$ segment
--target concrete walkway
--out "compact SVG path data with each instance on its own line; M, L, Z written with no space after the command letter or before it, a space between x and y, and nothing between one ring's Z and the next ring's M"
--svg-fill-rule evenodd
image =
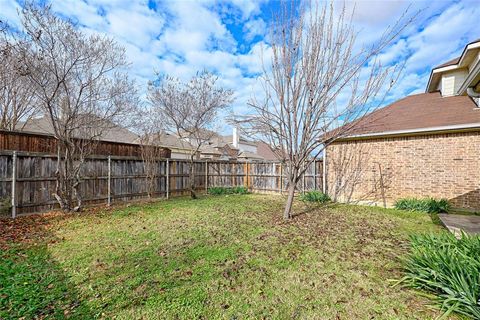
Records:
M472 234L480 234L480 216L472 215L467 215L445 214L439 214L439 217L446 228L448 228L451 232L457 236L461 235L461 230L467 233Z

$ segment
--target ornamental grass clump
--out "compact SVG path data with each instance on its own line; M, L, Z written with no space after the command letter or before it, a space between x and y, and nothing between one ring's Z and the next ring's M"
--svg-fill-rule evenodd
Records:
M443 199L425 198L421 199L413 198L404 198L396 201L394 205L396 209L412 211L420 211L430 213L447 213L450 209L450 205L447 199Z
M404 261L405 276L398 283L404 286L425 291L434 295L439 307L445 312L444 317L453 312L475 319L480 319L480 236L470 236L465 234L459 239L448 233L429 235L416 235L411 237L411 252Z
M331 201L330 197L326 194L319 191L309 191L300 196L300 200L308 202L312 202L325 203Z

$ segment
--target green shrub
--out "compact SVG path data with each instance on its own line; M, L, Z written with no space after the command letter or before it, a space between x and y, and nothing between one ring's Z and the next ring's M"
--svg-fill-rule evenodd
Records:
M248 193L248 189L246 187L242 186L239 186L231 188L233 189L233 193L236 194L246 194Z
M208 193L212 195L221 195L225 194L226 190L226 188L220 187L211 187L209 188L208 189Z
M463 235L461 239L457 239L450 233L435 235L419 235L411 237L411 251L405 262L405 277L398 282L407 287L423 290L432 293L436 296L440 308L447 314L453 311L475 319L480 319L480 259L480 236L471 236Z
M3 197L5 198L0 198L0 216L8 216L10 215L11 205L11 199L7 197Z
M323 203L327 202L331 200L329 196L319 191L309 191L300 196L300 200L310 202L316 202Z
M242 186L239 186L235 187L212 187L208 188L208 193L212 195L218 195L237 194L246 194L248 193L248 189L246 187Z
M447 199L439 199L439 200L432 198L416 199L418 198L403 198L405 199L400 199L396 201L394 205L396 209L414 211L421 211L429 213L437 213L448 212L450 209L450 205Z

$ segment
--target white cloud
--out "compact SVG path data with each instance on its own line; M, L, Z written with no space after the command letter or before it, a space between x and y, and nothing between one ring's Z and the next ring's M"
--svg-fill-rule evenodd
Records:
M106 22L104 18L98 14L97 9L93 6L87 3L82 1L68 0L58 1L52 2L52 7L54 11L59 12L63 15L69 18L73 19L77 21L82 25L86 26L89 28L97 30L104 30L106 26Z
M272 48L262 41L255 44L247 54L239 55L238 58L238 65L243 69L249 74L252 75L261 73L263 69L262 62L264 62L266 69L270 63L272 56Z
M252 15L260 13L260 8L262 4L263 3L268 2L265 0L231 0L231 3L235 6L240 9L243 15L243 19L247 19L251 17Z
M349 15L353 14L353 21L357 24L362 24L372 26L383 26L398 18L399 13L404 12L410 4L409 1L399 0L392 0L388 1L382 0L362 0L358 1L345 1L345 7L346 11ZM339 9L344 5L339 0L336 4L337 9Z
M134 44L140 47L144 47L145 44L149 44L151 40L156 38L161 33L164 22L163 17L150 10L133 11L124 9L115 9L117 10L108 11L106 18L108 20L110 33L123 40Z
M464 2L454 4L427 23L424 29L408 38L409 48L412 54L407 61L408 70L413 72L424 67L433 67L454 57L460 55L462 49L468 42L474 40L480 36L477 32L475 35L476 26L478 26L478 18L480 15L480 6L475 5L471 2Z
M389 102L409 94L424 92L427 84L431 68L459 55L467 43L479 37L479 34L472 33L476 28L480 14L480 7L475 2L467 1L456 3L449 3L441 1L428 3L423 2L413 3L410 12L425 8L417 17L413 24L408 27L397 41L385 49L379 56L381 63L389 65L405 62L405 69L402 76L388 97ZM374 41L373 31L372 27L382 30L387 27L388 17L395 19L395 15L391 15L390 4L401 12L402 2L371 3L362 1L357 9L361 9L362 15L366 14L365 7L370 7L371 15L371 22L360 14L360 26L364 28L360 35L360 41ZM365 30L369 35L363 36ZM403 1L404 7L409 4Z
M186 79L205 68L218 73L222 85L235 90L237 99L233 106L236 113L248 113L247 102L253 94L261 97L262 89L255 76L262 72L262 56L267 68L271 57L271 49L264 40L267 33L271 8L263 6L266 1L246 0L156 1L157 10L150 9L147 0L52 0L54 10L63 16L77 20L85 32L106 34L116 39L126 50L127 55L132 64L130 72L144 90L147 82L155 77L155 71ZM355 5L353 22L358 32L358 44L369 44L379 39L383 31L394 23L409 5L411 14L423 8L415 22L402 32L401 38L384 50L379 57L382 63L386 65L407 61L405 73L389 96L388 100L400 98L407 94L424 91L431 67L460 54L462 48L469 41L480 37L477 32L480 7L476 1L453 3L442 1L419 1L411 3L403 0L381 1L361 0L356 2L346 1L346 10L351 13ZM19 6L15 0L0 0L0 18L18 24L16 11ZM228 24L234 24L237 29L235 34ZM337 9L342 6L339 0L335 5Z
M256 19L250 20L245 23L243 28L244 36L245 40L249 41L253 40L256 36L264 37L266 33L266 29L267 27L265 22L262 18L258 18Z
M15 27L19 27L19 20L17 12L20 8L20 6L13 0L0 0L0 18L3 22L7 22Z

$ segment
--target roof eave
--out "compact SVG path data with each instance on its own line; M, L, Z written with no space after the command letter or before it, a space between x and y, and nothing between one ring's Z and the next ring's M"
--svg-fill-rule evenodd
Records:
M430 75L426 90L425 92L430 92L437 91L435 87L432 91L431 87L432 79L434 73L439 73L456 69L461 66L464 60L465 55L467 51L476 49L480 48L480 39L478 39L467 44L464 48L457 63L449 66L446 66L437 68L433 68L430 74Z
M476 131L480 131L480 123L470 123L468 124L454 125L422 128L399 130L386 131L382 132L370 133L354 135L339 138L334 141L360 140L365 139L373 139L387 137L412 136L417 135L449 133L455 132Z

